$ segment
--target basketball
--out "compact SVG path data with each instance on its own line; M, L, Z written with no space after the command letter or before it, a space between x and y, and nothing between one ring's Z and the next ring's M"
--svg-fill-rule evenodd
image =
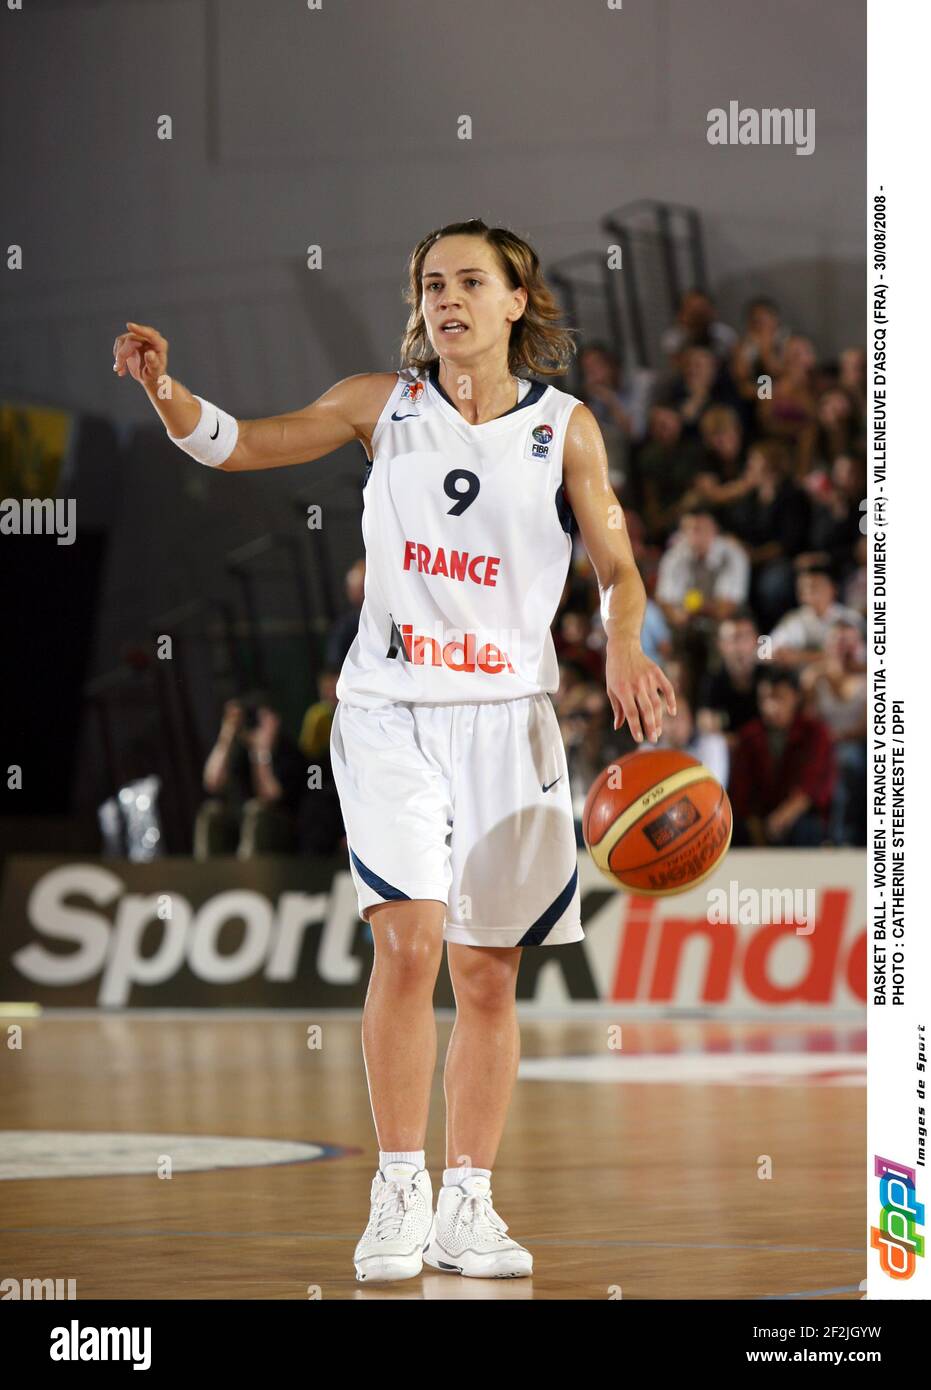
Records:
M683 892L710 875L728 850L732 832L732 812L727 793L708 768L694 758L678 750L652 749L631 753L608 765L591 786L583 810L582 827L585 843L597 867L614 882L637 894L665 896Z

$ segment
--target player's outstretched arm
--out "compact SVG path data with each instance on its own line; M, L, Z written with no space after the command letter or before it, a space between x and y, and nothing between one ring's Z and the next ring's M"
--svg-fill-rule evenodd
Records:
M172 440L201 462L226 472L236 472L286 466L316 460L356 439L369 447L373 429L396 381L395 373L363 373L340 381L307 407L278 416L240 421L190 391L167 373L168 342L155 328L131 322L114 343L114 371L122 377L128 374L142 385Z
M311 404L299 410L274 417L240 421L238 438L234 451L221 466L224 471L244 471L284 466L315 460L356 439L368 448L374 428L396 381L395 374L367 373L353 376L338 382Z

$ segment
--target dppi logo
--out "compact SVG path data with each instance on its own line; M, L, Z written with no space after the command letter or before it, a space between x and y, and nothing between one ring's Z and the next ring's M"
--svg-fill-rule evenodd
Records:
M925 1225L925 1206L916 1200L916 1180L915 1170L874 1155L874 1175L880 1178L879 1193L882 1208L878 1227L871 1227L870 1246L879 1251L880 1265L884 1273L895 1279L909 1279L914 1274L917 1256L923 1257L925 1253L925 1238L916 1233L916 1227Z

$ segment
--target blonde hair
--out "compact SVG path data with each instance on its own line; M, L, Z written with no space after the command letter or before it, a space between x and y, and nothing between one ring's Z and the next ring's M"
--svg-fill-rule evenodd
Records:
M422 272L427 253L440 238L459 235L477 236L494 248L511 289L524 288L527 292L527 303L523 315L512 324L508 348L508 365L511 373L550 376L563 375L577 350L572 331L561 324L562 313L542 274L537 254L525 240L505 228L490 228L480 219L450 224L427 234L415 247L409 259L408 282L404 295L410 313L400 350L401 371L422 371L439 359L428 337L422 309Z

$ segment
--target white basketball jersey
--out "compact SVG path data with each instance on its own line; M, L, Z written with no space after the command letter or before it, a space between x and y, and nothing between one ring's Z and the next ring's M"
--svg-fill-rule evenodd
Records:
M499 418L473 426L464 419L439 384L436 366L407 381L400 376L372 434L373 457L364 487L363 535L366 549L365 591L358 634L341 669L337 698L368 707L383 702L468 703L508 699L557 690L558 670L550 629L563 589L571 556L570 513L562 488L562 459L566 429L577 398L546 384L533 382L515 407Z

